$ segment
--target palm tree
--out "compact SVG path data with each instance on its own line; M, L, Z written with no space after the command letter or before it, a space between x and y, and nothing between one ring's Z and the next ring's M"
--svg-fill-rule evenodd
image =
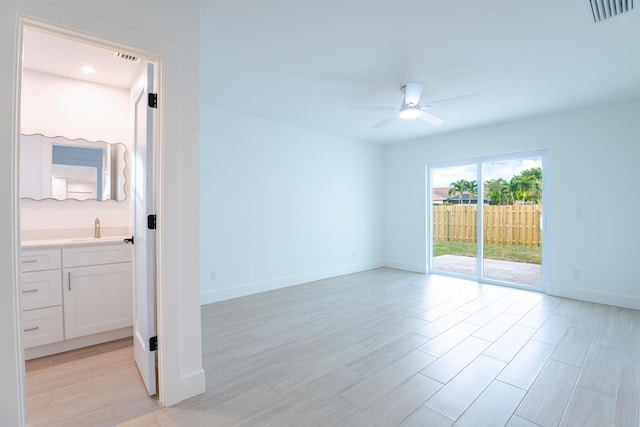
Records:
M525 170L518 175L514 175L509 182L501 178L485 181L484 186L485 197L488 198L491 205L515 204L515 200L520 200L524 203L528 201L533 202L540 203L542 195L542 169L538 167Z
M500 184L500 204L504 205L513 204L513 195L510 184L506 180L502 179L500 179L501 183Z
M538 203L540 202L542 194L542 169L539 167L535 168L531 168L524 171L520 174L527 182L528 186L527 193L527 198L531 201Z
M527 202L528 197L534 192L533 190L536 185L535 182L536 181L534 175L521 173L521 175L515 176L511 179L511 185L516 198L522 199L523 204Z
M522 199L523 204L526 200L526 190L528 186L527 179L522 177L521 175L517 175L512 177L510 181L511 190L514 198L516 200Z
M450 187L448 191L448 195L456 197L455 196L457 193L459 196L460 204L462 204L462 197L463 193L467 190L468 184L469 183L465 180L461 179L450 184Z
M471 181L466 181L467 186L467 190L469 193L469 199L468 204L471 204L472 200L472 198L476 196L478 191L477 192L478 187L476 179Z
M497 178L499 179L485 181L484 186L484 197L486 197L491 205L499 205L508 204L510 198L509 183L501 178Z

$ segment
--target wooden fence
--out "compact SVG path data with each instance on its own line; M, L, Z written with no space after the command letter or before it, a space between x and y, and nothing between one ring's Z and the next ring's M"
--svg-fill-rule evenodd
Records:
M484 205L484 243L493 244L540 247L542 243L542 234L539 226L539 222L542 211L542 205ZM477 205L433 205L433 237L435 241L477 243Z

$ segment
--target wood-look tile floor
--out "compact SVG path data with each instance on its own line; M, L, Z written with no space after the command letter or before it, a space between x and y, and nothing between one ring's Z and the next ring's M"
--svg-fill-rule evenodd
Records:
M540 293L489 285L440 276L431 276L388 269L378 269L214 304L202 307L203 357L208 392L169 408L152 409L119 425L128 426L502 426L640 426L640 311L547 296ZM77 425L115 425L121 420L101 421Z
M151 413L159 407L156 399L149 397L138 372L133 357L132 339L129 338L32 360L26 362L27 413L29 427L66 427L108 425L115 425L119 422L126 421L144 414Z

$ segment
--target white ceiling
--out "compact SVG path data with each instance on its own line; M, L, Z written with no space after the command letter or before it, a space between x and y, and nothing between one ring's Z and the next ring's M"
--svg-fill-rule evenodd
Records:
M202 0L201 41L201 102L211 106L368 141L389 143L426 137L440 133L640 97L640 8L597 24L593 20L588 0L391 0ZM355 110L350 106L399 106L402 99L401 86L408 81L424 84L423 100L433 100L478 92L478 96L460 103L430 110L447 121L436 128L420 121L397 120L382 128L372 129L373 125L389 116L387 111Z
M640 98L640 8L597 24L593 20L588 0L394 0L197 0L202 5L200 74L201 104L366 141L392 143L522 118ZM113 57L113 53L32 32L25 34L24 67L125 88L131 87L139 66ZM478 96L430 110L447 121L436 128L420 121L395 120L383 128L371 128L390 114L386 111L350 109L354 106L399 106L403 96L400 87L407 82L423 83L423 102L473 93ZM94 76L81 75L79 67L88 63L98 70Z
M55 75L128 89L132 87L136 79L141 73L142 61L134 62L116 57L114 51L97 48L93 46L49 35L41 32L26 30L23 39L23 68ZM81 71L82 66L91 66L96 70L96 74L86 74Z

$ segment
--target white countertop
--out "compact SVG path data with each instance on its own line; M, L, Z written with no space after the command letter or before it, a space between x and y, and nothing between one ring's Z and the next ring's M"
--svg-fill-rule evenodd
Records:
M86 246L101 245L123 243L125 238L129 238L132 236L107 236L109 237L95 238L78 238L58 239L36 240L23 240L20 245L23 249L47 247L74 246Z

